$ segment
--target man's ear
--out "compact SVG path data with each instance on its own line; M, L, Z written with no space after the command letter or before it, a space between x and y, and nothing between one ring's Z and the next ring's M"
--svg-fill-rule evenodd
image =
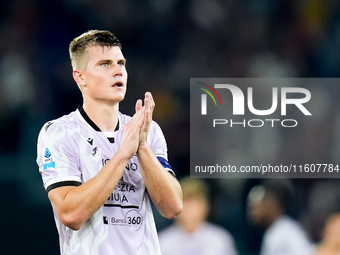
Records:
M82 70L76 69L74 70L73 71L73 77L76 83L81 87L86 85L85 77L84 76L81 71Z

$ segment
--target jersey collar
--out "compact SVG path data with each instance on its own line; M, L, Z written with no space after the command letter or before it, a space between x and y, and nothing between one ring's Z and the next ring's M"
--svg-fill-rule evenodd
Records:
M102 132L99 128L89 117L84 110L81 104L80 106L79 104L78 109L78 110L81 115L84 119L93 129L97 131ZM120 127L120 118L118 113L118 121L116 127L114 131L118 131Z

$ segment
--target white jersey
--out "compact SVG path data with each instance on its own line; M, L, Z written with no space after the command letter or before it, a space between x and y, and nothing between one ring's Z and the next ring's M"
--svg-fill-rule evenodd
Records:
M66 255L73 254L80 255L94 255L135 254L142 255L161 254L149 196L145 187L136 154L129 161L122 176L112 194L101 208L76 232L62 224L53 207L55 220L59 235L61 254ZM40 132L38 140L37 161L46 191L63 186L78 186L94 177L113 156L119 148L125 125L132 117L119 113L119 121L115 131L106 133L101 131L89 118L80 106L75 112L45 124ZM165 169L173 173L171 168L167 161L167 151L166 142L160 127L153 121L149 130L148 141L153 151Z
M298 223L298 222L287 216L280 216L275 221L266 231L264 235L260 254L263 255L314 255L314 248L311 243L308 239L306 234Z
M204 222L192 233L187 233L180 225L176 224L170 226L159 232L159 237L162 255L237 255L237 252L235 244L234 239L228 231L221 227L217 225L208 222Z

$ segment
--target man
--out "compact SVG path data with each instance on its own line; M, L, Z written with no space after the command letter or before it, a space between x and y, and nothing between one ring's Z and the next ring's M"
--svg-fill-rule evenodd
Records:
M140 99L136 103L136 112L132 118L119 112L119 102L123 100L126 92L127 80L126 61L122 53L120 42L111 32L92 30L76 38L71 42L69 50L73 71L73 78L79 87L83 97L83 105L73 112L56 120L46 123L39 134L37 163L49 198L52 203L55 219L59 235L61 254L111 254L160 254L160 250L154 221L151 208L150 197L163 217L173 218L182 211L181 188L167 160L167 151L165 139L160 128L152 119L152 113L155 106L151 93L145 93L144 104Z
M252 188L248 196L248 212L251 220L256 224L265 228L267 228L263 238L260 255L313 255L313 248L305 233L297 222L295 221L286 214L289 207L292 193L290 182L283 179L277 179L275 180L267 180L262 185L258 185Z
M235 255L237 254L234 239L228 231L219 226L206 221L209 211L208 188L204 181L197 179L193 179L186 177L180 181L183 192L183 201L184 207L183 211L176 219L176 223L158 233L161 247L162 255Z

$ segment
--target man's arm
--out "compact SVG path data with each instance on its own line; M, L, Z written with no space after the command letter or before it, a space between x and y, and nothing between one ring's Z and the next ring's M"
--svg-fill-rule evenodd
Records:
M53 204L59 218L63 224L74 230L79 230L82 224L86 221L102 206L113 191L122 175L128 161L136 152L139 144L139 133L144 121L144 108L139 112L137 112L125 126L122 142L118 151L104 167L100 171L96 176L81 185L77 187L71 186L60 187L52 190L48 193L49 198Z
M161 215L171 219L176 217L183 209L182 196L182 191L180 185L177 180L167 171L164 168L160 163L153 152L147 141L147 136L152 120L152 113L155 105L151 93L147 92L145 95L144 103L145 111L145 120L140 132L140 137L137 155L141 169L143 179L146 187L151 198ZM142 107L142 102L139 100L136 105L136 111L138 112Z
M182 193L180 185L175 177L173 176L167 171L163 167L155 156L149 145L147 143L139 147L137 155L142 172L142 176L149 194L153 202L156 206L161 215L167 218L172 219L176 217L183 209L182 198Z

